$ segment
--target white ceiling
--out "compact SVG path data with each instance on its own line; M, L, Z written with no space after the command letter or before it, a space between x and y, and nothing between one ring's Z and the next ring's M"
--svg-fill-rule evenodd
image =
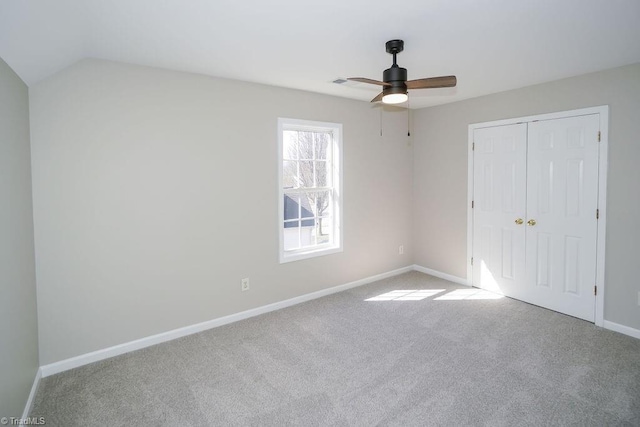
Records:
M337 85L331 82L338 77L367 77L382 80L382 70L390 66L392 58L385 51L385 41L396 38L405 39L405 51L398 56L398 64L408 69L409 79L454 74L459 78L455 89L416 90L410 92L411 108L431 106L632 63L640 62L640 0L407 0L400 2L373 0L243 0L1 0L0 5L0 55L29 86L83 58L99 58L198 73L305 90L367 101L377 95L378 87L364 84Z

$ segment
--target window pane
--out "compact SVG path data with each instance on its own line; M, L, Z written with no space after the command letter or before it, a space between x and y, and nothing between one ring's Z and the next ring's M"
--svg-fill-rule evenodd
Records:
M286 251L300 248L300 230L299 221L286 221L284 224L284 231L283 236L284 250Z
M317 244L328 244L333 242L333 237L334 233L333 226L333 217L326 217L318 220L318 223L315 230L316 234Z
M301 197L301 218L313 218L315 215L315 194L309 193Z
M324 187L328 186L328 162L324 161L316 161L314 162L316 182L316 186L320 187Z
M331 192L329 191L321 191L316 193L315 203L314 207L314 211L317 216L329 216L333 215L332 203Z
M289 161L285 160L283 163L283 188L287 189L288 188L295 188L299 187L299 182L297 174L297 161Z
M312 219L306 221L302 221L302 226L300 229L300 241L301 247L307 247L316 245L315 231L315 221Z
M292 195L288 195L284 194L284 213L285 227L293 225L288 225L287 220L293 220L301 218L299 215L300 211L299 207L300 201L300 197Z
M297 159L298 157L297 131L288 131L286 129L283 133L283 159Z
M300 159L312 160L314 154L313 149L314 151L314 136L315 132L298 132L299 149L300 153Z
M327 153L329 141L331 135L327 133L316 133L316 139L314 149L314 158L316 159L327 160Z
M315 187L313 161L300 161L299 163L300 183L300 187Z

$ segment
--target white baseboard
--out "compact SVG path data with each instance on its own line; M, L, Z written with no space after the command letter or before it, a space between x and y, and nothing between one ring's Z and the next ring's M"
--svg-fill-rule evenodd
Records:
M130 352L221 326L305 302L356 287L397 275L414 270L414 265L401 268L330 288L282 301L226 316L162 333L99 350L42 366L39 372L43 378L68 370Z
M462 285L471 286L465 279L417 265L412 265L351 282L260 307L162 333L74 357L57 362L41 366L36 375L33 386L26 405L23 418L28 417L40 379L68 370L144 348L249 318L312 300L411 271L417 271ZM640 330L604 320L604 327L608 329L640 339Z
M466 279L444 273L417 265L413 265L413 270L417 271L463 285L471 286L471 283L468 283ZM627 335L635 338L640 339L640 330L630 327L618 324L610 321L604 320L602 326L607 329Z
M466 279L456 276L445 273L417 265L413 265L413 270L417 271L436 277L443 279L462 285L467 286L472 286Z
M39 385L39 383L42 377L42 368L38 368L27 402L26 402L24 411L22 415L22 420L26 420L28 418L32 408L34 399Z
M603 325L604 328L624 334L635 338L640 339L640 330L630 327L618 324L610 321L604 320Z

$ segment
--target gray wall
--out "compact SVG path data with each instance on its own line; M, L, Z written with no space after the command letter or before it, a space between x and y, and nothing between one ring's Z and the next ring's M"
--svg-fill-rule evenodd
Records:
M35 274L29 130L28 88L1 58L0 61L0 417L21 417L38 368L38 341Z
M261 85L95 60L84 60L30 88L33 181L38 287L41 364L47 364L84 353L331 287L412 264L411 238L412 150L406 135L407 112L387 112L382 116L385 136L380 138L380 112L368 103ZM344 140L344 253L280 265L278 259L277 117L286 117L343 123ZM251 291L240 292L240 279L251 277ZM405 255L397 255L400 244L405 244Z
M33 179L40 332L40 361L44 364L330 287L415 263L456 276L466 276L467 125L472 123L607 104L611 107L605 319L640 329L640 312L636 304L638 268L632 244L640 239L640 228L634 227L640 201L633 184L640 181L640 143L640 64L427 109L414 111L413 148L406 138L406 112L386 111L382 117L385 136L380 138L380 112L366 103L273 87L96 60L84 60L30 88ZM278 264L276 119L280 117L339 122L344 124L345 252L287 264ZM240 292L240 278L251 277L251 291ZM405 245L405 255L398 256L399 244Z
M637 248L640 241L640 227L637 222L640 211L640 74L640 64L623 67L440 106L415 111L414 148L414 256L417 264L460 277L466 277L467 237L467 164L468 124L602 105L610 105L609 162L607 199L607 211L605 319L640 330L640 308L638 304L640 265Z

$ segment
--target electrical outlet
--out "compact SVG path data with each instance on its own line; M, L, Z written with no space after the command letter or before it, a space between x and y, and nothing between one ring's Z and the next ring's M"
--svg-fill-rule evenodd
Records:
M399 255L403 255L404 253L404 249L403 245L400 245L399 248L398 253L399 251Z
M249 278L245 278L241 280L241 289L242 291L246 291L250 289Z

